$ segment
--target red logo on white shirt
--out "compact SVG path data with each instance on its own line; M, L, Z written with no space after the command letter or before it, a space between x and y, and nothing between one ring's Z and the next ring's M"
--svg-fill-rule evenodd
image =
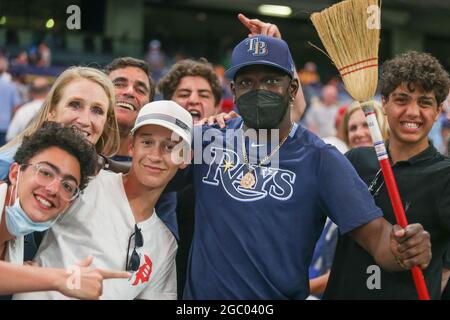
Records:
M134 282L131 286L135 286L139 284L139 282L143 284L149 281L152 270L152 262L150 258L146 255L144 255L144 263L141 265L136 273L136 277Z

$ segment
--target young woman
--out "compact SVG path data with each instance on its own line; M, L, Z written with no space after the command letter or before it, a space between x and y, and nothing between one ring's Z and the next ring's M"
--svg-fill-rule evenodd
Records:
M95 145L96 153L111 156L117 152L120 140L118 132L118 128L114 110L115 98L113 85L107 76L99 70L87 67L71 67L62 73L56 80L47 96L39 113L27 129L0 149L0 179L6 178L15 153L20 145L24 136L31 135L39 129L45 121L54 121L67 126L75 126L83 133L88 141Z

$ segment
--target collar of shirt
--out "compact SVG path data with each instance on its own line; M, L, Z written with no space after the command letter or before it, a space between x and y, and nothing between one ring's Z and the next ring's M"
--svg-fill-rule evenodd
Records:
M398 161L393 167L395 167L405 165L413 165L421 162L426 161L435 157L438 152L431 142L430 140L427 148L418 154L412 157L407 160ZM390 159L389 150L389 146L387 146L387 151Z

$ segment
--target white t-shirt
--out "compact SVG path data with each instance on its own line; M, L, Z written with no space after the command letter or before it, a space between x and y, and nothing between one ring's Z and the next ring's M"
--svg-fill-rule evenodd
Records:
M20 265L24 264L23 263L24 255L24 235L14 239L9 240L6 247L5 261ZM4 209L8 186L5 182L0 185L0 222L2 219Z
M134 248L134 236L127 253L128 240L134 231L135 221L123 185L122 175L109 172L102 170L96 178L91 181L81 197L77 201L59 220L48 232L44 238L35 259L38 264L44 267L68 268L92 254L94 258L92 266L110 270L125 270L126 256L131 256ZM177 247L177 243L173 235L154 212L150 218L138 224L143 236L144 246L136 249L140 256L140 266L130 279L111 279L103 281L103 294L100 299L176 299L176 276L175 259ZM14 295L14 299L68 299L60 293L47 291Z

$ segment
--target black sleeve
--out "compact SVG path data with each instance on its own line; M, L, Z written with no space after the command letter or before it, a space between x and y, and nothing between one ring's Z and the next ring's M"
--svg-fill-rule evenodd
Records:
M186 168L178 171L176 174L168 184L164 190L163 193L168 192L179 191L183 189L189 185L192 184L192 177L193 165L190 165Z
M447 251L444 257L444 261L443 264L444 268L450 269L450 242L447 248Z

